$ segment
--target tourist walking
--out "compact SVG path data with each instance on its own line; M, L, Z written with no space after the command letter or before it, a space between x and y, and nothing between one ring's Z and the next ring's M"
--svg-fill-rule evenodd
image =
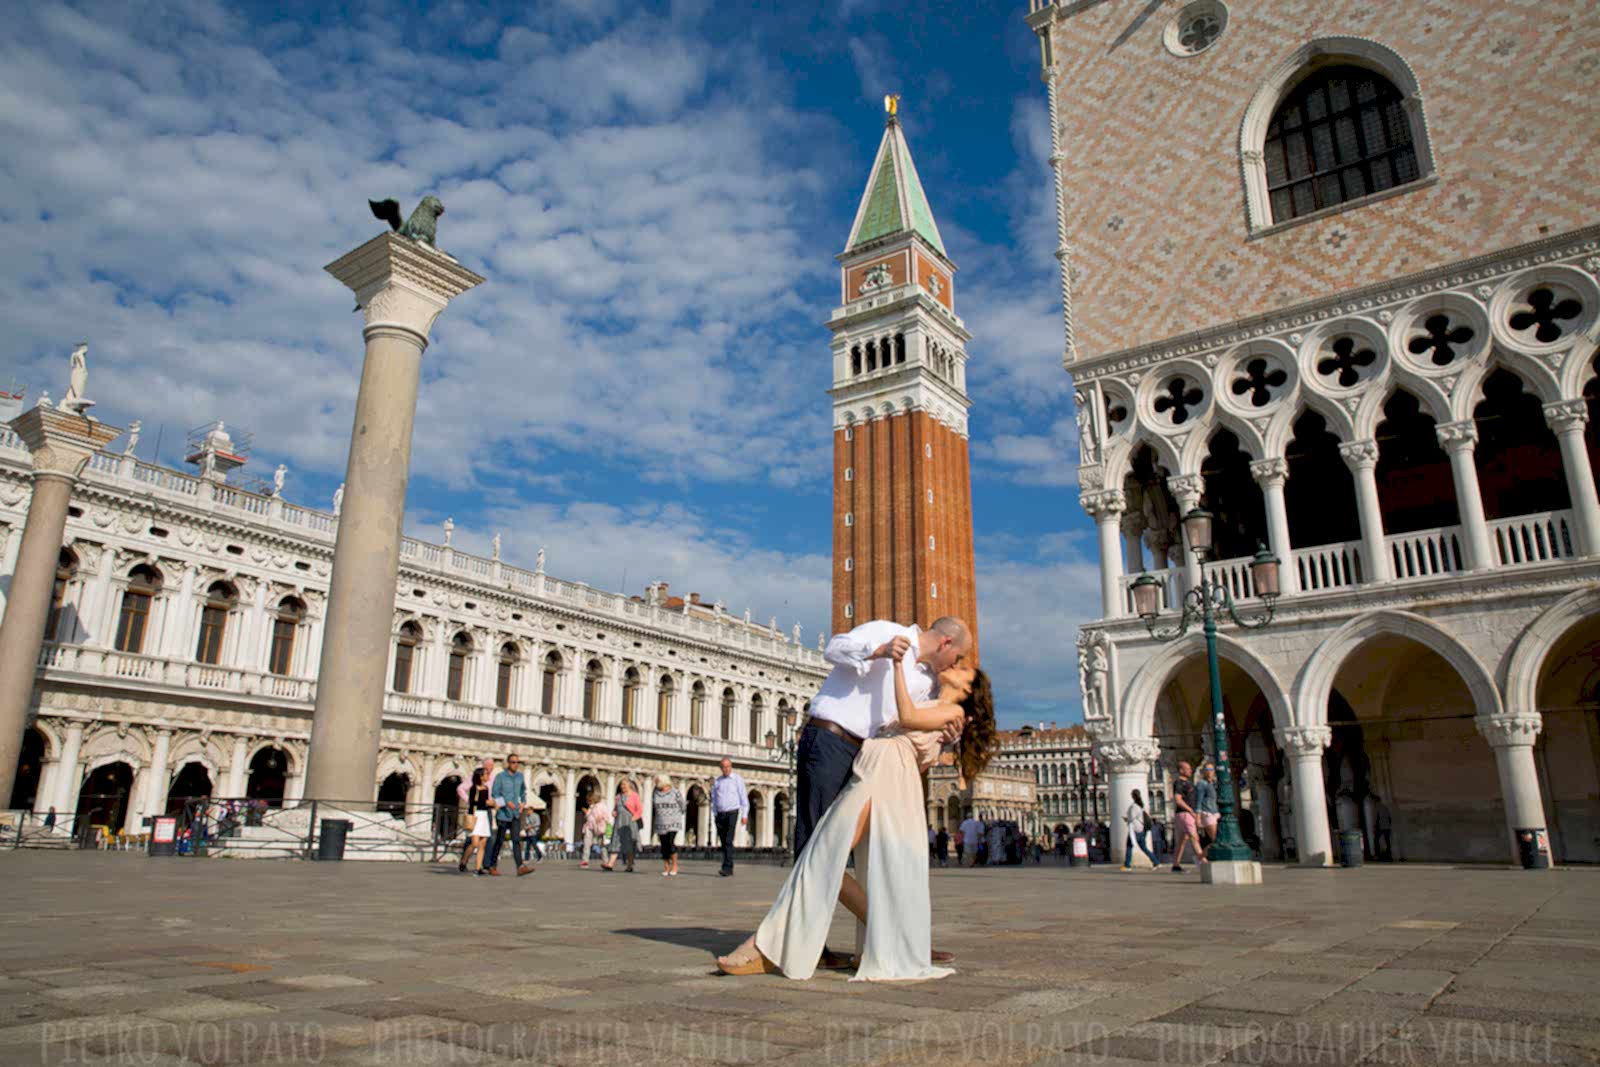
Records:
M545 859L541 841L543 819L532 807L530 803L525 803L522 810L522 826L524 855L530 862L536 857L540 860Z
M718 874L723 877L732 876L734 868L733 855L735 833L738 826L747 824L749 803L748 792L742 777L732 770L731 760L725 757L721 762L721 776L714 780L712 791L712 809L722 851L722 864Z
M684 829L686 802L682 792L673 785L669 776L661 775L656 779L655 790L652 800L653 814L653 827L659 843L664 866L663 877L678 876L677 837Z
M57 811L55 807L51 806L48 811L43 823L44 829L48 831L53 831L57 823Z
M457 788L458 806L466 833L462 848L459 870L463 872L467 869L468 852L473 848L474 810L471 803L471 793L475 779L472 774L461 781ZM494 777L494 757L484 757L480 766L485 790L491 785Z
M458 869L464 873L470 864L475 875L483 875L482 866L485 848L491 834L489 813L490 809L489 787L485 781L485 771L483 767L474 768L468 784L467 812L470 823L467 845Z
M959 827L962 837L961 867L971 868L977 864L979 847L982 842L985 830L983 823L969 810Z
M1150 859L1153 866L1159 866L1160 862L1148 846L1147 841L1150 824L1140 789L1134 788L1132 792L1132 798L1125 815L1128 830L1125 857L1121 870L1128 871L1132 869L1133 848L1136 842L1141 851Z
M1209 763L1202 767L1199 778L1195 784L1196 808L1200 838L1203 847L1208 847L1215 839L1220 816L1215 768Z
M616 860L619 856L624 860L626 873L634 873L639 833L642 829L642 800L629 779L623 779L620 784L614 810L613 834L606 850L607 857L601 868L608 871L615 869Z
M589 793L589 802L584 821L582 851L580 857L580 868L588 868L592 848L598 845L603 849L612 827L612 810L597 787Z
M490 798L495 814L495 827L487 863L488 875L499 876L498 865L502 844L508 837L511 842L518 877L533 873L533 868L524 862L521 835L521 812L526 799L526 782L521 772L519 757L512 755L508 757L506 768L494 778Z
M1191 765L1186 761L1180 761L1177 768L1177 776L1173 784L1173 797L1176 810L1176 841L1174 848L1172 871L1179 873L1183 872L1182 861L1187 847L1192 844L1198 863L1203 865L1206 861L1198 836L1198 820L1196 787Z
M941 827L937 832L935 839L935 851L939 867L947 867L950 842L950 834L946 829Z

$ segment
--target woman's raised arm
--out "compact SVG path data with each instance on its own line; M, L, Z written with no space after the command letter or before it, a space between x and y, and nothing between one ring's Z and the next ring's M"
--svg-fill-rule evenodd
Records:
M962 711L958 705L942 703L919 706L912 701L904 676L903 662L897 658L894 662L894 674L898 721L904 729L920 731L942 731L947 724L962 719Z

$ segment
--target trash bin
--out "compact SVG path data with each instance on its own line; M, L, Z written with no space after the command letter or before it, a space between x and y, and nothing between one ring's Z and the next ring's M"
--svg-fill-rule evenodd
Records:
M320 834L316 856L317 860L339 861L343 859L347 835L354 825L350 820L325 818L320 821Z
M1521 866L1525 869L1547 869L1550 863L1548 847L1547 832L1544 828L1517 828L1515 832Z
M177 855L176 817L158 816L151 820L151 829L147 854L152 857L168 857Z
M1087 867L1090 863L1088 841L1087 837L1075 833L1069 840L1068 858L1069 866L1077 866L1080 862Z
M1359 867L1363 865L1363 833L1358 830L1342 830L1338 832L1340 859L1341 867Z

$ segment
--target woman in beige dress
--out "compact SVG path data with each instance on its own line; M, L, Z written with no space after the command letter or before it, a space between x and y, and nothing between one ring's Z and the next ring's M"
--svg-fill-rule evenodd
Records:
M732 953L717 960L722 972L737 975L780 972L791 979L809 979L817 968L837 900L858 918L859 965L854 980L916 980L938 978L954 972L931 964L931 910L926 839L928 827L920 774L941 757L940 733L952 722L963 726L958 761L964 779L970 781L987 765L996 739L989 678L978 670L957 665L942 673L936 701L919 706L912 703L899 660L894 661L898 719L864 742L853 766L851 780L823 816L757 932ZM852 850L857 861L854 878L845 869Z

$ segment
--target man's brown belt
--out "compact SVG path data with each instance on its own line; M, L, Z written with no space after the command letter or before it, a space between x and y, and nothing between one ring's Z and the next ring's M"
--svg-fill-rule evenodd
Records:
M863 744L862 740L835 723L827 720L812 718L809 723L819 729L835 735L846 741L854 747L858 748Z

